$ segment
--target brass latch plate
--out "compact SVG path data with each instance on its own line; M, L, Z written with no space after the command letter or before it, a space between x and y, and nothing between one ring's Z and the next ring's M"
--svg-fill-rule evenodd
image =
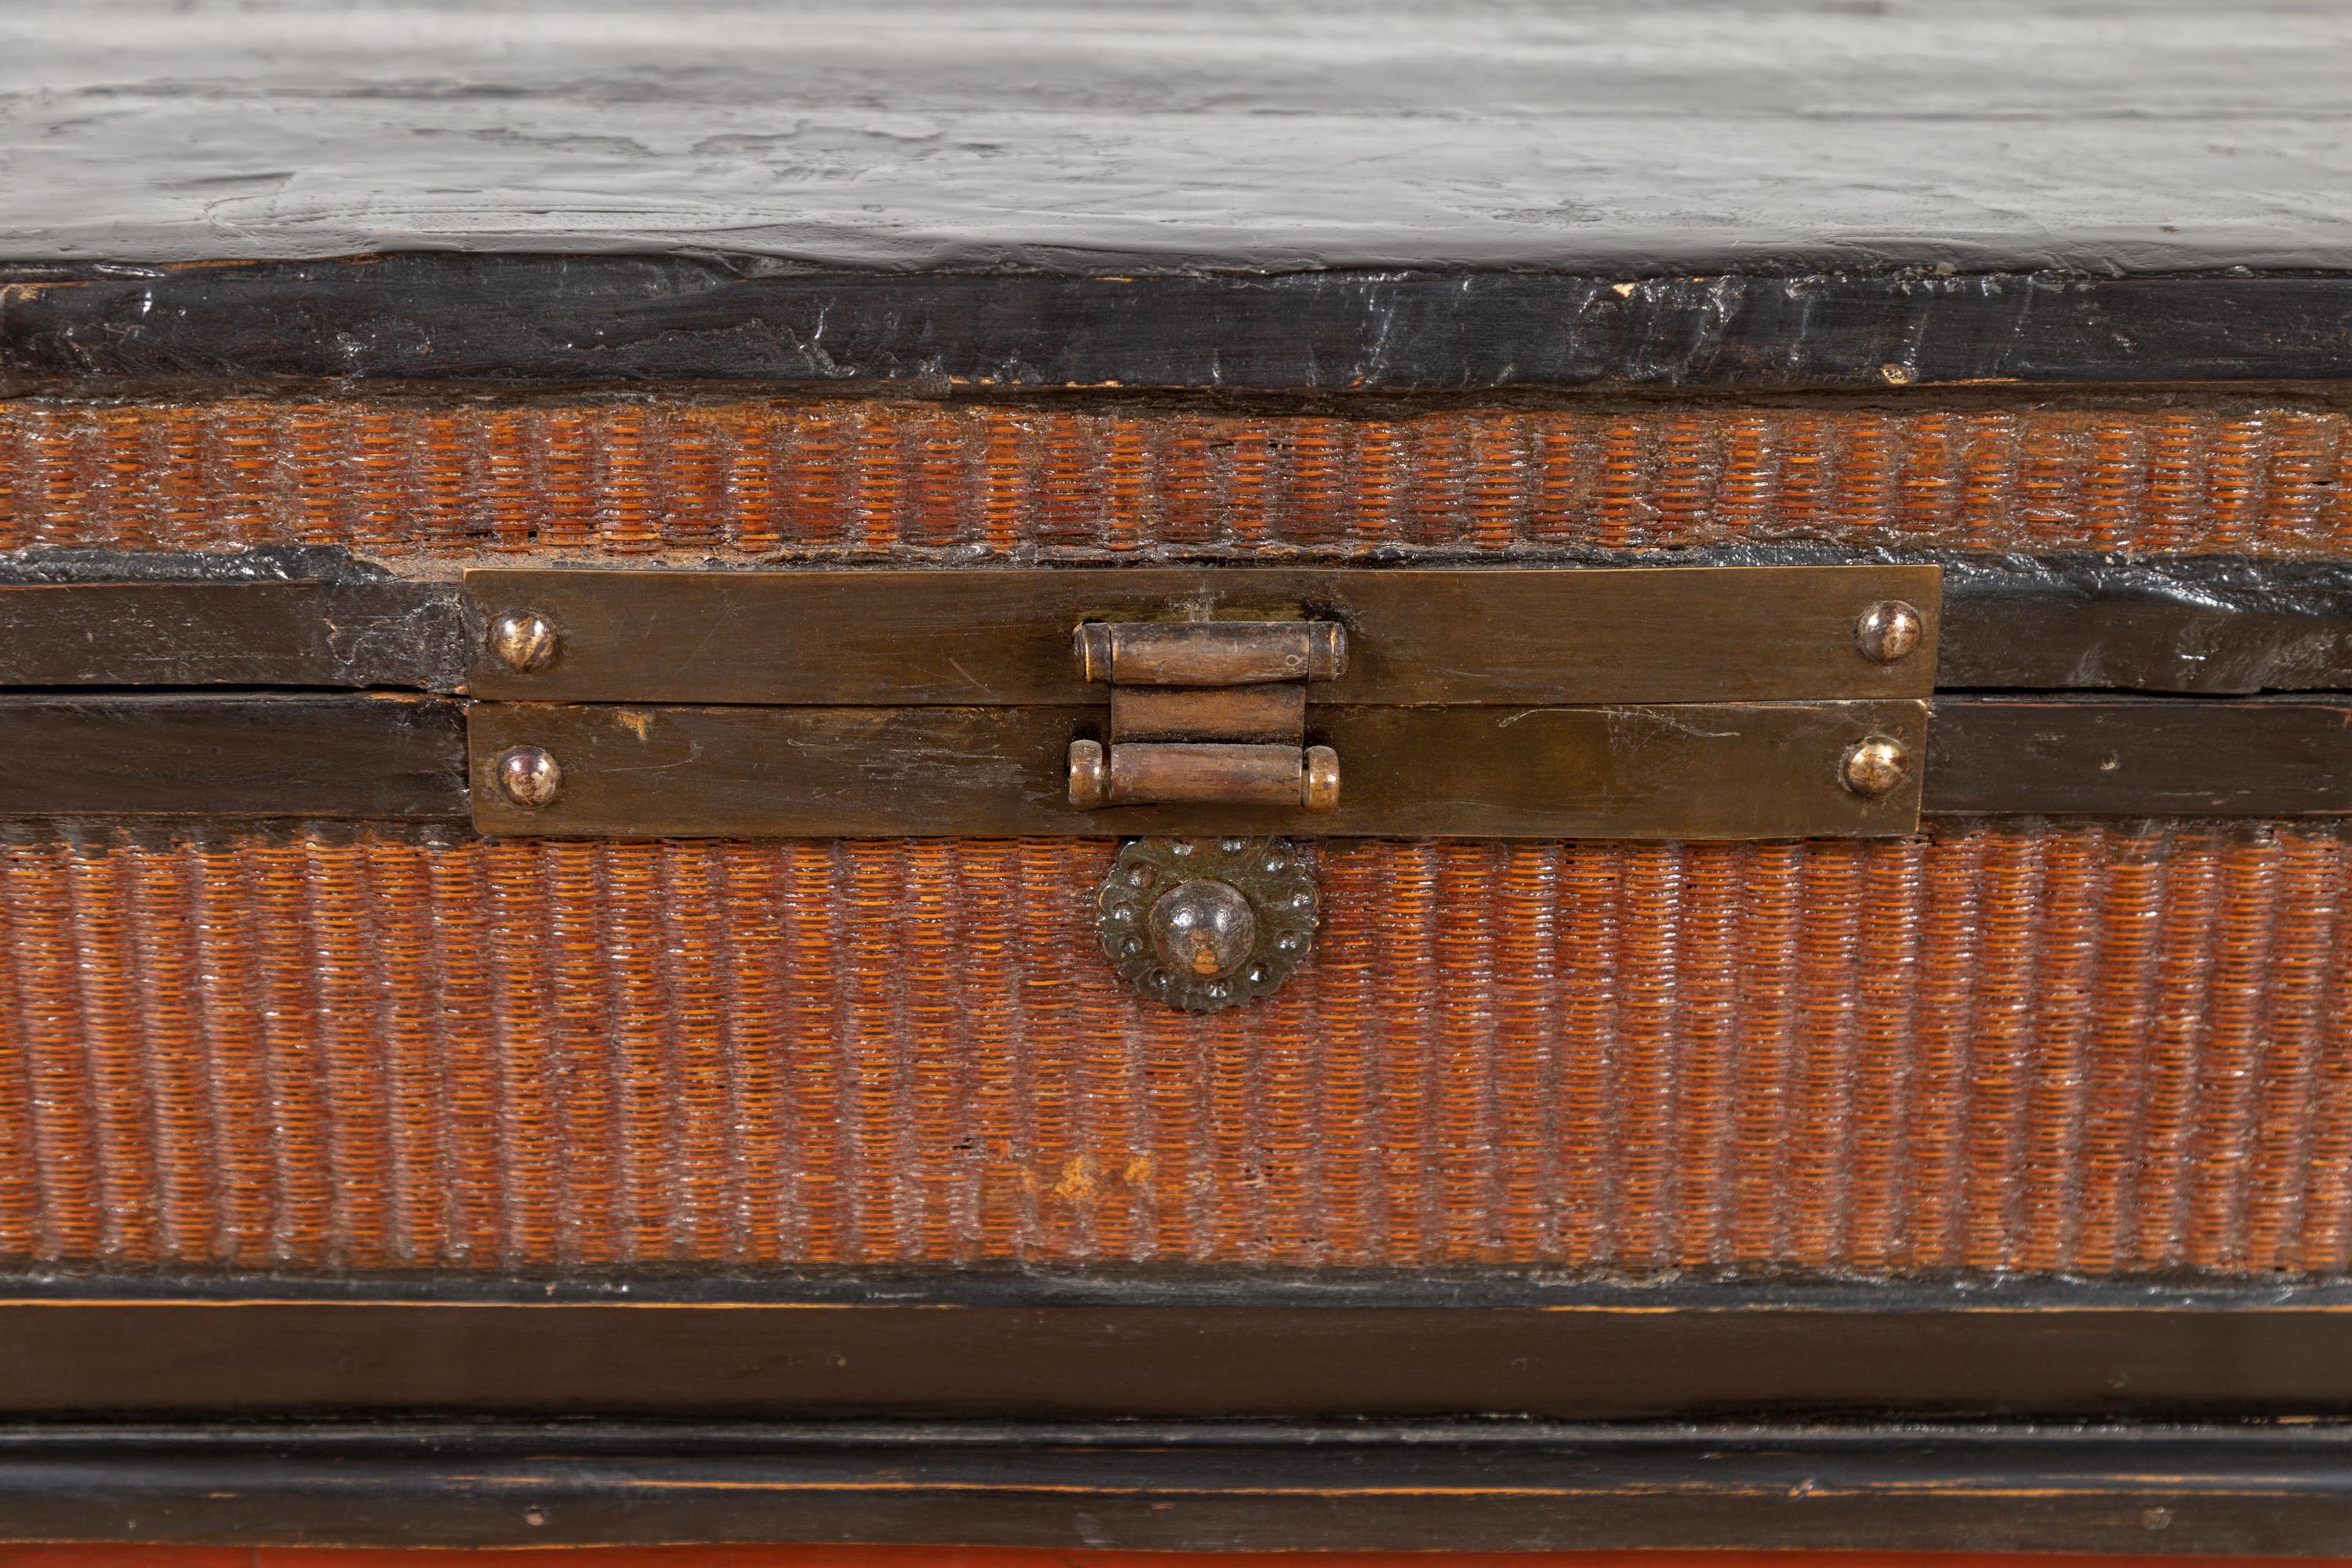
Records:
M1101 698L1071 655L1074 629L1087 621L1329 619L1349 628L1347 670L1314 689L1315 701L1362 705L1825 700L1929 696L1941 570L1933 565L1463 569L1121 568L811 571L473 570L466 592L486 623L507 612L536 612L556 629L556 651L541 668L519 673L484 649L469 675L471 694L486 700L848 706L1089 704ZM1914 604L1925 619L1926 644L1915 657L1881 664L1857 652L1858 618L1885 600Z
M1347 761L1347 786L1334 808L1168 805L1074 810L1066 799L1063 766L1071 734L1098 716L1082 708L812 708L487 704L474 711L471 734L476 824L485 832L604 837L781 836L1083 836L1197 833L1663 838L1730 838L1902 834L1916 826L1918 779L1874 799L1845 788L1839 769L1848 751L1876 735L1894 739L1916 758L1925 749L1927 703L1891 701L1561 707L1346 708L1318 710L1309 727ZM532 810L507 800L493 777L499 758L516 747L540 747L561 763L562 787L551 805Z
M1437 569L1142 568L819 572L474 571L466 587L487 637L471 679L474 818L483 832L587 836L1293 834L1708 838L1904 834L1916 826L1939 598L1937 567L1870 566ZM1088 624L1311 622L1344 642L1345 660L1307 682L1296 741L1286 711L1280 742L1336 752L1347 777L1332 808L1212 800L1074 807L1068 770L1073 743L1110 741L1114 687L1091 682L1083 658ZM1192 734L1194 744L1275 744L1205 701L1222 729ZM1904 611L1903 637L1883 636L1888 605Z

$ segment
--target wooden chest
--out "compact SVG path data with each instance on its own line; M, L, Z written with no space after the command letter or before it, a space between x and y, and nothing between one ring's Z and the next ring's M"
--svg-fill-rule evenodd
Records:
M1015 18L897 5L677 15L566 6L277 13L116 7L102 47L66 8L1 17L0 236L0 1540L494 1546L840 1541L1202 1551L1727 1547L2322 1552L2352 1543L2352 229L2335 125L2352 23L2326 11L1388 8L1359 17L1042 6Z

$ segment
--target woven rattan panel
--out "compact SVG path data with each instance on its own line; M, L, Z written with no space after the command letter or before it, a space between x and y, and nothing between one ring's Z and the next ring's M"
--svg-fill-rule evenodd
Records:
M0 545L209 548L289 542L344 544L370 556L428 561L510 551L851 559L895 555L1353 553L1403 547L1652 548L1715 543L1816 541L1865 546L2340 556L2352 552L2352 448L2341 413L2288 405L2220 404L2002 412L1935 405L1917 395L1882 408L1634 407L1612 412L1473 411L1357 418L848 401L501 405L233 400L161 405L0 403Z
M1916 842L1685 847L1332 842L1318 850L1329 918L1318 953L1270 1004L1196 1018L1139 1004L1093 950L1087 906L1111 847L1099 842L489 843L347 832L184 839L19 830L0 888L0 1256L92 1266L504 1268L977 1260L1214 1260L1333 1266L1503 1259L1643 1273L1691 1265L1852 1270L2342 1270L2352 1257L2352 938L2346 840L2318 827L1952 827Z

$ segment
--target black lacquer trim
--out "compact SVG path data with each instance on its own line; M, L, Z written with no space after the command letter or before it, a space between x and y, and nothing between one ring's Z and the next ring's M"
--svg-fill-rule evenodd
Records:
M445 699L384 694L278 694L87 693L0 696L0 817L83 816L224 821L279 818L432 822L466 820L467 814L464 706Z
M0 1539L486 1547L776 1541L1192 1550L1472 1551L1670 1547L2252 1552L2337 1552L2352 1525L2352 1446L2336 1427L1581 1427L1227 1426L462 1426L373 1424L366 1427L0 1428Z
M2206 695L2352 689L2352 563L2221 557L2059 556L1937 556L1944 570L1945 616L1937 666L1938 689L2117 689Z
M2336 1291L2221 1289L2199 1296L2116 1288L2001 1301L1927 1285L1824 1296L1801 1288L1599 1292L1538 1302L1463 1287L1449 1305L1289 1300L1243 1282L1213 1304L1107 1283L1092 1300L964 1302L877 1283L797 1300L777 1289L678 1293L642 1281L628 1300L478 1299L311 1297L256 1281L243 1296L214 1289L133 1297L89 1282L0 1300L0 1417L324 1417L344 1415L567 1417L1130 1419L1429 1418L1480 1415L1573 1420L1883 1418L1993 1420L2352 1417L2352 1310Z
M932 390L1055 388L1374 393L1593 386L1736 392L2075 384L2334 381L2352 374L2352 276L2243 274L2089 278L2053 273L1738 275L1633 279L1513 271L1070 276L810 271L723 258L415 253L330 261L26 270L0 287L0 376L45 383L123 378L597 384L699 381Z
M117 582L0 583L0 689L68 687L163 688L173 687L388 688L459 690L472 645L462 603L446 584L403 581L163 580L150 576Z
M2277 698L2239 700L2035 695L1940 697L1930 721L1925 811L1940 815L1985 815L2286 817L2352 814L2352 700L2327 701Z

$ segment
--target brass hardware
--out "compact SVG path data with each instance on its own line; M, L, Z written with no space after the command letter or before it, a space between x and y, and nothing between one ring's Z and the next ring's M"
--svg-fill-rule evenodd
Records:
M1928 705L1907 700L1873 702L1315 708L1316 730L1349 763L1348 787L1329 809L1212 804L1137 805L1107 815L1071 809L1063 773L1074 735L1099 719L1098 708L875 708L475 703L468 717L475 826L484 833L599 837L1065 837L1208 834L1685 840L1896 836L1917 827L1922 769L1915 764L1902 786L1874 799L1855 794L1841 781L1842 758L1870 736L1897 737L1914 759L1925 757ZM507 749L539 746L562 760L562 797L541 810L519 808L496 787L491 765Z
M1302 783L1302 805L1310 811L1327 812L1335 809L1339 802L1339 766L1337 751L1328 746L1317 745L1306 748L1304 754L1304 777Z
M1256 921L1246 899L1225 882L1193 878L1180 883L1152 907L1149 923L1153 950L1164 965L1176 972L1198 978L1211 978L1233 973L1248 955L1255 942Z
M535 810L552 805L562 791L562 771L551 753L536 746L520 746L506 751L497 760L495 771L500 792L516 805Z
M561 628L561 654L544 669L523 676L485 651L467 677L472 697L493 700L867 707L1077 705L1099 697L1070 649L1081 623L1215 626L1290 617L1291 626L1345 625L1347 667L1313 693L1315 701L1376 706L1644 704L1927 698L1934 688L1933 658L1916 656L1887 666L1856 655L1856 626L1872 605L1898 599L1919 609L1932 650L1940 604L1940 570L1933 565L1442 568L1248 567L680 570L476 568L464 575L467 598L484 621L520 605Z
M1313 878L1296 847L1284 838L1138 839L1122 847L1100 891L1098 931L1103 950L1118 972L1144 996L1189 1011L1208 1012L1266 995L1281 984L1309 951L1320 911Z
M1347 668L1346 628L1338 623L1311 621L1260 622L1195 622L1082 623L1073 636L1080 679L1116 685L1177 687L1217 687L1338 679Z
M1902 742L1891 737L1874 735L1850 748L1843 758L1841 775L1846 788L1865 798L1885 797L1905 783L1910 773L1910 753Z
M466 577L476 626L512 619L511 651L547 662L525 673L486 640L469 674L474 823L483 832L614 837L1233 834L1699 839L1902 835L1916 826L1941 594L1935 566L1433 569L1244 567L808 571L478 570ZM499 760L520 747L562 758L558 795L534 773L509 791Z
M1072 742L1069 754L1069 799L1079 809L1149 804L1205 804L1303 807L1311 810L1330 810L1338 802L1339 765L1336 751L1327 746L1302 749L1297 745L1210 742L1114 744L1108 752L1097 742L1083 740Z
M538 613L524 611L501 614L490 624L488 643L493 655L509 668L518 673L530 673L543 668L554 659L560 640L554 625Z
M1346 628L1330 621L1081 623L1073 635L1073 652L1082 678L1112 685L1108 747L1087 739L1072 742L1068 761L1068 799L1077 810L1160 804L1286 806L1327 812L1339 801L1339 760L1332 747L1305 747L1307 683L1338 679L1347 668Z
M1297 743L1306 723L1306 686L1302 681L1281 684L1196 689L1116 686L1110 691L1110 731L1122 742L1179 742L1221 740L1236 742Z
M1110 790L1108 759L1103 747L1097 742L1081 739L1071 742L1067 755L1067 800L1076 809L1091 809L1109 803Z
M1927 628L1924 618L1915 605L1900 600L1887 600L1873 605L1864 615L1857 627L1857 643L1865 657L1880 664L1894 664L1915 653L1925 640Z

